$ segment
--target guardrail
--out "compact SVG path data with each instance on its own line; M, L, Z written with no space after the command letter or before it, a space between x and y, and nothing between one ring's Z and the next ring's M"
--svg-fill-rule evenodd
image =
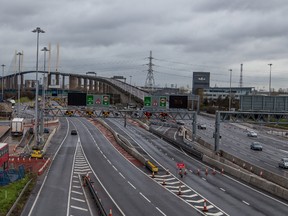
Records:
M98 196L96 191L95 191L93 183L90 178L88 174L83 176L82 175L84 186L86 186L87 185L90 192L97 207L99 211L99 215L102 216L107 216L107 214L101 202L101 200Z

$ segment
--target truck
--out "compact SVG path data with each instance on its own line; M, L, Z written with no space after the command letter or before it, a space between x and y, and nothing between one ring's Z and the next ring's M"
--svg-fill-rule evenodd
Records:
M24 118L14 118L13 120L12 118L11 127L11 135L14 136L21 136L23 135L24 125Z

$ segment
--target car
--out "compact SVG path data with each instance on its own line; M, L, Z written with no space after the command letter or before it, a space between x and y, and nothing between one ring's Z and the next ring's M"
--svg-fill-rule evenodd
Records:
M255 150L263 151L262 150L263 148L261 143L259 142L252 142L251 146L250 144L250 149Z
M185 125L185 122L180 120L179 122L179 120L175 122L177 123L175 124L181 125Z
M288 168L288 158L282 158L279 163L279 167L282 168Z
M197 128L198 126L198 129L204 129L205 130L206 128L206 124L198 124Z
M77 135L77 131L75 130L71 130L71 135Z
M257 137L257 133L253 131L248 131L247 136L250 137Z
M48 128L44 128L43 132L45 133L49 133L49 129Z

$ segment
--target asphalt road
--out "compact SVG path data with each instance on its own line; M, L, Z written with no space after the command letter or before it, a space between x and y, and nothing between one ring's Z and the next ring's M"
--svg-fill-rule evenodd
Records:
M262 192L254 189L235 180L225 175L215 174L217 175L211 175L211 169L206 177L205 172L206 166L203 164L168 144L164 141L152 135L143 129L129 124L125 129L121 120L109 119L114 125L118 127L139 145L164 169L169 169L174 176L185 183L187 187L194 191L195 197L199 197L198 202L205 197L208 201L209 205L215 206L210 210L216 214L220 212L224 214L231 215L287 215L288 209L287 203L277 199ZM188 170L189 170L188 175L183 178L179 178L177 166L175 164L181 162L185 163ZM200 176L196 175L198 168L200 171ZM120 133L119 128L117 131Z

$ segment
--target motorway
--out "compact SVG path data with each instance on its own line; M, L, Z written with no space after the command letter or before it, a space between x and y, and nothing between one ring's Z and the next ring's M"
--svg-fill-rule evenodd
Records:
M189 202L196 207L203 199L207 199L212 212L216 215L224 214L231 215L287 215L288 207L287 203L277 199L262 192L254 189L225 175L220 175L218 172L215 176L210 173L206 176L204 171L206 166L198 161L187 155L183 152L171 146L164 141L149 133L143 129L130 124L124 129L122 120L118 119L108 119L107 121L117 132L122 134L132 142L134 142L141 146L153 160L157 162L157 165L164 169L162 170L169 169L177 181L182 181L186 188L190 189L186 196L190 198L185 198L185 193L183 196L184 201ZM188 174L184 178L180 178L176 166L177 161L185 163L188 170ZM200 176L195 174L198 169L202 170ZM196 199L191 199L192 195Z
M273 172L283 176L288 177L288 171L278 167L278 163L282 157L287 157L288 151L287 139L281 137L268 134L266 127L257 127L257 129L252 129L252 125L232 123L221 123L220 131L221 137L219 148L223 150L228 152L246 161ZM198 121L200 123L204 123L208 126L206 130L197 130L197 135L201 137L205 141L214 145L213 133L215 130L215 119L197 115ZM250 149L250 144L254 141L261 142L263 147L263 151L254 151ZM251 130L255 131L258 135L258 137L247 137L247 130Z
M119 152L99 130L84 118L61 118L61 129L59 129L50 144L49 151L53 152L53 147L56 152L49 170L37 187L39 189L30 198L22 214L25 215L97 215L90 197L82 186L80 176L88 173L94 183L98 193L107 212L112 209L114 215L190 215L203 214L202 212L190 204L184 201L177 195L166 189L161 185L156 182L148 175L139 168L133 164ZM70 135L70 131L75 128L78 132L78 136L74 136Z

